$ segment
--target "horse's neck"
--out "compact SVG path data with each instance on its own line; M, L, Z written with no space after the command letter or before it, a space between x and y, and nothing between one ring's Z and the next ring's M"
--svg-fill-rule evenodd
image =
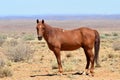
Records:
M53 31L54 28L46 24L45 25L45 31L44 36L45 40L49 40L47 39L52 36L54 33L54 29Z

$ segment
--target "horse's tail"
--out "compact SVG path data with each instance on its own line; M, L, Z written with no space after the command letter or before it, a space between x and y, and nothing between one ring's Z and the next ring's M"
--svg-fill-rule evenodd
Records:
M95 40L94 49L95 53L94 60L96 63L96 67L100 67L100 65L98 61L99 57L99 53L100 45L100 37L99 33L95 30Z

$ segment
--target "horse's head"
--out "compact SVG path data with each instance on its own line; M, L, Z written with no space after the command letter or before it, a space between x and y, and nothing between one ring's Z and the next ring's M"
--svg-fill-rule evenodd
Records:
M36 30L37 29L38 40L42 40L43 35L45 31L44 20L40 21L37 19L36 23L37 22Z

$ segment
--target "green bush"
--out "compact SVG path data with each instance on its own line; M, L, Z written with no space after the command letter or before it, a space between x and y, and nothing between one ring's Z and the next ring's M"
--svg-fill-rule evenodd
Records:
M100 37L100 38L104 39L107 38L105 34L101 34Z

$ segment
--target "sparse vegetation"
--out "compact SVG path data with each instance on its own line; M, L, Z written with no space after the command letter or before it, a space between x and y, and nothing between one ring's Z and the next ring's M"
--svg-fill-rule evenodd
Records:
M32 22L31 20L30 25L27 23L29 27L29 31L27 26L26 28L25 26L26 22L21 25L15 25L17 24L21 24L21 22L19 21L15 24L13 25L13 23L11 24L10 25L11 26L14 26L17 27L15 30L19 32L10 32L8 32L5 34L0 34L1 35L5 37L0 47L0 52L7 55L4 57L9 59L7 61L3 59L0 58L0 77L6 77L8 78L0 78L0 80L8 80L19 79L23 80L28 79L34 79L32 78L31 78L27 75L35 75L33 74L44 75L35 77L35 79L46 79L46 77L50 79L51 80L55 79L55 78L59 80L64 79L62 80L77 79L84 79L86 80L91 79L100 80L98 79L105 80L109 80L113 78L113 75L115 80L119 79L120 75L119 76L120 70L119 64L120 56L120 49L119 45L120 37L120 31L119 33L120 27L113 27L109 24L112 24L111 22L105 23L107 22L103 20L102 22L100 19L99 24L97 20L89 21L82 20L84 21L72 21L68 22L62 21L54 21L57 23L52 23L52 21L50 21L50 24L54 24L55 26L59 26L65 29L71 29L76 28L77 24L79 28L79 26L84 25L90 27L92 27L98 30L99 33L100 31L101 43L99 60L100 62L101 68L97 68L97 70L95 66L95 75L92 79L88 76L71 75L75 73L73 72L78 72L78 71L82 72L84 70L86 63L86 58L84 52L80 48L79 52L78 50L69 52L70 51L61 53L62 62L63 70L63 74L65 74L65 75L58 77L60 76L55 75L58 69L58 65L55 57L52 51L48 51L48 46L46 46L46 42L45 42L34 40L36 33L35 34L31 34L33 33L33 26L35 26ZM120 23L120 21L117 21L119 22L114 21L115 26L119 25ZM104 73L102 72L107 72L103 75L98 76L98 75ZM105 27L107 26L107 25L108 24L112 27ZM53 77L49 76L49 73L51 76L53 72ZM33 49L33 48L35 48L35 53ZM13 70L14 72L16 74L13 74ZM0 24L4 24L2 23L4 22L0 23ZM52 64L52 68L51 70L51 66ZM11 77L7 77L9 76L13 76ZM8 27L9 25L8 25L6 24ZM12 28L10 29L11 31L12 29ZM1 29L0 29L1 31L3 30ZM27 31L28 29L28 33ZM48 77L47 75L48 73Z
M106 33L103 35L107 36L111 36L111 34L110 33Z
M68 58L72 57L72 53L71 55L70 53L65 56Z
M101 39L105 39L106 37L106 35L105 34L101 34L100 37Z
M23 40L26 41L35 40L35 36L32 34L26 34L23 36Z
M118 42L114 42L112 48L116 51L120 50L120 42L116 41Z
M5 60L1 58L0 61L0 68L5 66Z
M31 50L33 49L29 46L31 45L26 44L24 41L20 41L18 42L13 40L6 43L9 43L6 48L6 54L10 60L14 61L15 62L29 60L31 58L34 51L35 50Z
M7 77L13 76L12 75L12 71L8 66L8 64L7 66L5 60L1 58L0 61L0 78Z
M118 36L118 33L115 33L114 31L113 36Z
M13 75L13 74L10 68L6 67L2 67L4 68L0 68L0 78L7 77L9 77Z
M10 50L9 57L12 61L16 62L20 61L29 60L31 57L33 52L28 45L24 44L18 44L14 49Z
M64 62L63 65L65 73L66 72L74 71L76 67L75 68L75 63L73 62L67 61L69 62Z
M7 38L7 36L2 34L0 34L0 46L2 46L2 45L5 41Z
M108 57L108 58L112 58L113 59L114 58L114 54L110 54L109 52Z

